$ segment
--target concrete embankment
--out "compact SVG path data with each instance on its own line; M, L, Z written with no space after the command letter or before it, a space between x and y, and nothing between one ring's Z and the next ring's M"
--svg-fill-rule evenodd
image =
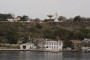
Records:
M0 51L31 51L44 52L49 52L53 53L64 52L78 52L76 51L63 51L65 50L59 51L50 51L37 49L0 49Z
M50 51L37 49L0 49L0 51L33 51L44 52L64 52L62 51Z
M32 49L0 49L0 51L36 51L38 50Z

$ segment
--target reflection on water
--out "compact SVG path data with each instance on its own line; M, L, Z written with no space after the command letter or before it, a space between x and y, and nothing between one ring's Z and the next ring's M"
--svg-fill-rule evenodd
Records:
M69 52L61 52L57 53L45 52L29 51L0 51L0 60L90 60L90 56L89 58L90 54L90 53L83 53Z
M63 58L63 60L90 60L90 53L84 53L72 52L63 52L62 56Z
M23 59L25 60L60 60L61 59L62 60L62 52L58 53L54 53L46 52L38 52L32 51L34 52L30 51L20 51L20 53L19 57L24 57ZM18 59L21 60L23 60L21 59L23 58Z

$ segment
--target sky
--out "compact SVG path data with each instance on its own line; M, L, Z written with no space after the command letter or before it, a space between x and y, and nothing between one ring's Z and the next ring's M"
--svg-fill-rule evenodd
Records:
M21 15L19 16L26 15L27 15L31 18L38 18L43 19L48 18L47 15L50 14L55 15L56 11L58 14L58 16L64 16L68 18L77 16L78 15L82 16L83 17L90 17L90 0L0 0L0 13L10 13L15 14L15 16Z

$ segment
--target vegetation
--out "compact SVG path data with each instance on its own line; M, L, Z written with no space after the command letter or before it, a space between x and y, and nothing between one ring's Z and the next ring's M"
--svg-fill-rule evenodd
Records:
M20 21L28 21L29 19L29 17L25 15L23 16L22 16Z
M7 18L13 18L13 15L11 14L0 14L0 21L7 21Z
M73 49L74 49L73 43L69 40L66 40L62 43L64 43L63 46L63 48L65 48L69 47Z
M63 22L54 22L53 23L54 19L51 19L52 16L48 16L50 17L50 19L45 19L42 24L41 22L40 24L40 19L38 18L34 19L35 21L35 23L25 22L1 22L3 21L7 21L7 18L14 18L12 14L0 14L0 43L6 44L4 43L12 44L25 43L31 41L30 38L48 38L56 40L63 40L65 45L63 46L66 47L72 47L72 43L68 40L76 39L83 40L85 38L90 38L90 21L89 23L90 18L87 18L79 16L74 16L76 17L67 19L66 17L62 16L61 15L58 19L59 21L66 20L66 23L65 21ZM29 17L24 15L25 16L22 16L20 21L25 21L29 20ZM50 21L50 22L47 21L51 20ZM44 23L45 21L47 23ZM20 42L21 41L23 42Z
M84 24L82 23L84 25L78 24L78 27L75 25L77 25L77 23L72 23L70 26L69 23L65 23L61 24L63 23L58 24L60 23L54 24L56 23L32 23L18 22L12 22L14 23L10 22L0 22L0 43L6 43L13 44L17 44L19 40L22 40L24 42L28 42L29 38L29 36L32 38L48 38L58 40L56 39L63 40L64 41L68 39L69 40L74 39L78 39L83 40L85 38L90 38L90 27L89 29L90 25L88 25L90 23L86 24L88 23L85 23ZM72 27L72 25L73 25L77 27L73 27ZM87 27L83 27L83 25L86 26ZM63 24L66 24L65 27ZM88 26L88 30L87 28ZM70 28L71 27L73 28Z

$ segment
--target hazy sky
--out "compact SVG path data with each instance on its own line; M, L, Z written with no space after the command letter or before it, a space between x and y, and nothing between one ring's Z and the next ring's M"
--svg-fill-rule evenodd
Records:
M58 12L59 16L66 16L68 18L69 17L73 17L77 15L85 16L86 17L90 17L90 0L0 0L0 13L12 13L16 15L22 15L20 16L25 15L27 15L31 18L38 18L42 19L47 18L47 14L56 14L54 13Z

